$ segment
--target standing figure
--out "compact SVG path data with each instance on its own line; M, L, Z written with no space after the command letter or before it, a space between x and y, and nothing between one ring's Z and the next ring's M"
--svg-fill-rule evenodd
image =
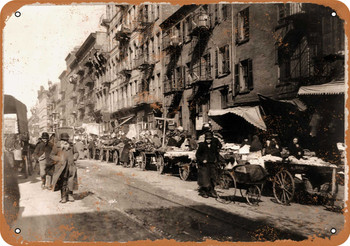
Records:
M55 168L52 180L53 191L61 190L61 203L65 203L69 200L70 201L74 201L73 194L73 190L77 190L78 186L77 179L77 170L75 162L78 158L79 154L76 149L69 141L69 135L66 133L62 133L60 137L60 141L54 146L50 155L51 159L53 160L53 164L55 164Z
M79 159L84 159L85 154L84 151L84 144L79 137L78 139L77 137L77 140L75 144L76 148L79 153Z
M39 162L40 171L40 175L42 182L42 186L41 184L42 189L49 188L50 184L46 185L47 167L51 166L50 155L53 146L49 141L49 135L47 132L43 132L41 137L42 141L38 143L34 151L33 155L35 159L35 160Z
M204 142L200 143L196 153L196 158L198 162L198 175L199 195L207 199L209 196L216 198L217 196L214 190L215 183L217 174L217 164L219 157L219 151L221 147L218 140L214 138L212 132L205 132L205 138Z
M94 139L91 139L88 145L89 153L89 159L94 159L94 157L95 143Z

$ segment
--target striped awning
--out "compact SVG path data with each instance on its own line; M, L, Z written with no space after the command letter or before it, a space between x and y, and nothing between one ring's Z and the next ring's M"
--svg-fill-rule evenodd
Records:
M267 129L266 125L263 119L262 118L260 111L259 106L243 106L239 107L236 107L224 109L216 109L218 110L213 109L209 110L208 115L209 116L218 116L231 113L241 117L251 124L263 130Z
M299 88L298 95L325 95L344 94L345 92L345 85L344 81L332 81L330 82L325 84L315 85L306 86L302 86Z

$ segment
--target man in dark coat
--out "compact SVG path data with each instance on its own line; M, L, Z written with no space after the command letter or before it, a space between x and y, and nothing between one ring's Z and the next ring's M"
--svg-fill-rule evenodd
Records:
M89 159L94 159L95 142L95 140L93 139L91 139L88 145L89 153Z
M50 155L50 156L53 161L55 168L52 180L53 191L61 190L61 203L65 203L69 200L70 201L74 201L73 194L73 190L77 190L78 186L77 179L77 169L75 163L79 156L79 154L75 147L69 143L69 135L66 133L62 133L60 137L60 141L54 146Z
M45 186L46 184L46 178L48 169L52 164L50 158L50 154L52 149L52 145L49 141L49 135L47 132L43 132L41 138L42 140L36 147L33 155L35 160L39 162L40 171L40 175L42 182L42 186L41 184L42 189L48 188L50 187Z
M205 133L205 141L199 144L196 154L196 158L198 163L198 175L199 195L200 195L206 198L210 196L216 198L217 196L214 190L214 186L217 174L217 163L219 159L219 152L221 145L219 141L213 137L213 133L209 131Z

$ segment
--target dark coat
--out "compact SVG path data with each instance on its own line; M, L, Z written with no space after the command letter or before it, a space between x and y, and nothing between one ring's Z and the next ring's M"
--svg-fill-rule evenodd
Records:
M36 147L35 148L33 155L34 158L39 161L45 160L45 163L50 164L50 155L52 148L53 143L47 142L48 143L41 141L43 142L38 143Z
M208 187L212 186L213 180L216 180L217 172L217 168L219 157L219 151L221 147L221 145L219 141L215 138L213 138L211 143L209 147L206 142L199 143L199 145L196 153L196 157L198 165L198 178L197 182L200 187ZM206 163L203 162L206 161Z
M63 149L61 146L62 141L59 141L53 148L51 152L50 157L53 161L55 167L52 179L52 185L54 191L60 190L62 182L57 182L64 177L61 176L66 167L68 168L68 189L71 191L78 189L77 169L75 163L79 156L79 154L75 147L71 145L68 149Z
M50 157L51 152L54 144L51 142L46 142L48 143L42 142L40 142L36 147L33 155L36 160L38 160L39 163L43 163L45 166L45 171L47 175L53 175L54 169L54 165L52 160Z
M288 149L290 153L290 155L296 157L298 159L299 159L304 155L304 151L303 150L299 145L300 144L296 144L292 143L289 147Z
M131 147L131 143L130 145L129 141L125 141L125 145L124 146L121 154L120 161L124 163L128 163L129 161L129 154Z

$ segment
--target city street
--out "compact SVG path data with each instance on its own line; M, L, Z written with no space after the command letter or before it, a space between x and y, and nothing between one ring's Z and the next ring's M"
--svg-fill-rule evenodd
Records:
M339 232L343 229L344 219L342 214L325 210L324 206L306 205L293 203L289 206L283 206L273 202L272 197L263 196L259 206L249 206L242 198L231 204L221 204L213 198L206 199L197 195L197 185L196 181L183 182L178 176L169 174L161 175L152 170L142 171L137 168L124 168L111 163L87 160L79 160L78 167L79 190L75 194L76 201L63 204L59 203L61 193L45 190L41 190L39 178L34 176L27 180L19 180L21 196L20 205L20 217L13 227L22 229L20 235L27 241L51 241L55 240L74 241L116 241L123 242L141 240L174 239L178 241L203 241L210 239L221 241L259 241L284 239L301 240L316 236L326 237L331 236L330 230L334 228Z

